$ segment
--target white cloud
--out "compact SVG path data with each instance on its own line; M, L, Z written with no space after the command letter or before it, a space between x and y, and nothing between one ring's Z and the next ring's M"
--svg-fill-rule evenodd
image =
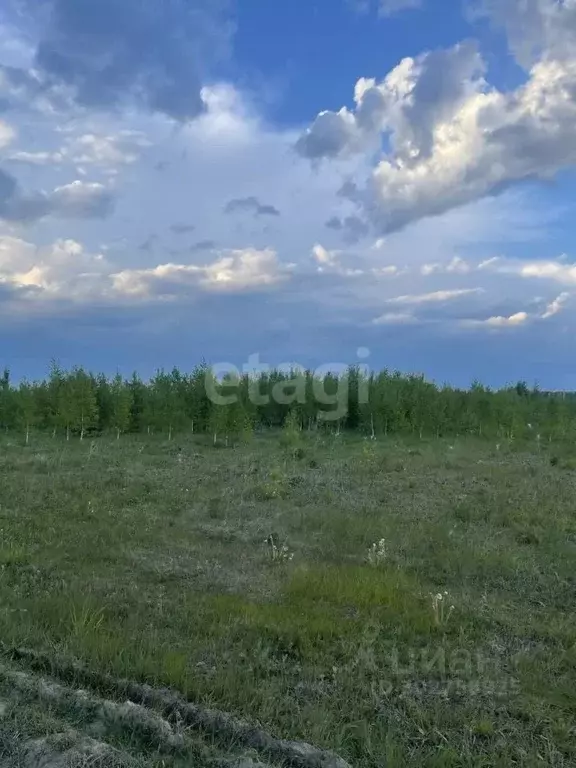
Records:
M543 211L525 195L507 193L497 200L491 198L418 223L408 229L385 235L373 249L365 240L343 246L343 230L353 211L350 202L335 199L344 179L366 167L361 155L317 170L289 150L297 139L295 132L271 129L233 89L218 87L205 94L211 105L207 115L177 130L162 118L93 125L77 120L59 134L58 144L36 142L36 146L72 148L77 136L118 136L122 125L134 127L153 144L136 162L126 162L90 140L84 143L94 155L84 157L87 172L98 173L106 162L118 162L119 175L114 185L90 184L89 179L62 185L64 167L54 170L50 163L22 170L34 188L57 189L43 198L61 204L44 211L41 228L29 231L49 242L62 234L83 243L81 255L68 248L66 258L57 255L62 248L28 246L30 255L6 272L0 269L0 280L19 289L15 297L27 311L33 306L56 315L66 301L81 305L86 313L102 306L149 317L158 302L171 301L170 317L192 318L195 306L206 305L224 325L227 308L259 301L256 293L271 294L287 328L348 326L355 332L379 334L378 326L418 333L420 327L436 337L453 332L463 318L513 317L511 309L533 307L533 283L520 273L521 267L535 263L505 258L505 241L528 242L541 235ZM64 229L52 213L97 211L99 196L115 194L121 201L113 215L94 224L71 220ZM228 201L253 199L277 205L282 217L223 216ZM553 285L540 288L539 315L554 311L555 297L561 289ZM106 259L98 258L102 243L107 244ZM556 327L553 315L542 327ZM137 247L146 242L153 243L147 251ZM493 261L494 247L502 258Z
M306 157L317 158L344 155L375 149L380 143L382 132L389 136L391 145L399 160L412 164L415 159L429 154L433 144L435 127L444 122L473 96L484 90L485 84L483 77L485 67L476 45L466 40L450 49L430 52L415 58L405 58L378 84L374 79L362 78L357 82L354 94L355 108L353 112L344 107L338 113L323 111L312 125L300 138L296 148ZM429 98L431 89L435 98Z
M401 269L395 265L390 265L386 266L380 267L374 267L370 272L374 275L387 276L399 275L406 271Z
M52 165L60 163L64 160L64 155L60 152L39 151L35 152L23 151L17 151L8 158L11 161L35 166Z
M100 183L90 183L77 180L71 183L55 188L49 197L51 205L61 216L70 217L104 217L110 213L113 201L110 189Z
M419 8L422 6L423 0L380 0L379 6L381 14L385 16L389 16L405 10L411 10Z
M494 193L512 183L536 177L547 178L576 163L576 134L572 128L576 121L576 6L573 1L533 0L527 4L539 55L531 62L526 82L511 92L500 92L485 81L485 64L473 43L464 42L450 49L403 60L380 84L361 77L356 86L354 111L321 112L314 123L300 138L296 148L305 156L313 159L343 157L356 153L381 155L365 184L349 183L342 192L369 216L378 232L391 232L424 217L438 215L450 209ZM521 5L513 0L503 3L508 18L525 17L511 11ZM388 146L384 153L378 148Z
M16 132L14 128L3 120L0 120L0 149L4 148L10 144L16 136Z
M576 3L572 0L477 0L472 10L474 16L488 16L497 27L503 27L507 34L510 47L518 62L527 69L544 56L559 59L569 59L574 57L574 42L576 31Z
M164 264L148 269L125 270L111 275L112 284L116 293L139 297L173 297L190 288L198 288L209 291L238 292L272 286L282 282L290 276L291 265L280 264L276 252L271 249L260 250L250 249L229 251L215 261L205 265Z
M358 266L358 256L354 260L354 255L347 254L346 251L328 250L318 243L312 250L312 259L318 264L317 271L320 273L330 273L339 275L345 277L356 277L366 274L366 269ZM397 272L397 268L392 266L381 269L374 268L370 270L374 275L381 274L393 274ZM345 266L342 262L343 259L353 260L356 266Z
M247 249L231 251L216 262L205 267L201 284L208 288L240 290L262 286L269 286L283 281L288 277L291 266L281 264L275 251L271 249L259 250L251 248Z
M293 265L280 263L274 250L243 249L223 253L214 261L202 266L186 264L162 264L152 268L115 271L114 265L101 254L88 254L83 245L71 239L57 241L49 247L40 248L15 236L0 237L0 283L32 290L27 298L43 301L50 299L62 299L80 301L104 300L117 302L123 298L158 299L177 298L195 291L234 293L273 287L289 278Z
M499 316L490 318L485 321L487 325L497 327L514 326L521 325L527 322L528 318L528 314L525 312L519 312L507 317L503 317Z
M337 251L329 251L319 244L316 244L312 250L313 259L320 265L318 269L322 269L325 266L336 267L338 263L337 258Z
M524 277L531 277L548 279L565 284L576 284L576 263L564 263L557 261L540 261L524 264L519 266L519 273Z
M372 325L399 325L416 323L418 320L415 316L409 313L384 313L384 314L372 320Z
M151 146L151 142L140 132L123 130L114 135L101 135L94 133L86 133L71 139L63 151L74 163L81 165L92 165L110 167L133 164L139 159L143 150Z
M441 273L451 274L449 273L465 274L469 273L472 268L470 264L458 256L456 256L446 264L438 263L424 264L421 268L422 275L426 276Z
M77 165L77 173L86 174L86 167L92 167L113 174L119 167L134 164L140 158L143 151L151 146L151 142L139 131L122 129L114 133L90 132L68 135L64 143L56 150L33 151L19 150L12 153L8 159L13 162L35 166L42 166L65 163ZM1 145L1 122L0 124L0 147Z
M508 316L492 316L482 320L465 319L461 321L461 325L471 327L477 327L482 326L494 328L506 328L526 325L531 322L546 320L556 316L562 312L572 297L572 293L564 292L545 305L542 311L536 311L532 312L520 311ZM541 303L542 299L536 299L534 303Z
M441 290L424 294L398 296L387 300L387 303L401 305L413 305L430 303L445 302L454 299L481 293L483 293L483 288L464 288L466 289Z
M529 317L528 313L521 311L508 316L493 316L483 320L463 320L460 325L472 327L479 327L484 326L492 328L498 328L515 327L523 325L529 321Z
M237 148L252 142L254 136L261 128L258 116L240 92L231 85L226 83L219 83L214 85L204 87L201 91L201 97L205 110L198 118L188 124L184 129L185 134L195 141L210 145L224 142L229 146Z
M5 236L0 238L0 283L22 289L28 289L33 292L28 297L37 299L60 298L71 300L84 299L98 295L102 288L102 281L106 274L107 265L102 254L88 254L81 244L71 239L58 240L48 247L42 248L15 237Z
M543 314L542 315L542 319L547 319L556 315L560 313L564 307L571 297L571 293L563 292L547 306Z

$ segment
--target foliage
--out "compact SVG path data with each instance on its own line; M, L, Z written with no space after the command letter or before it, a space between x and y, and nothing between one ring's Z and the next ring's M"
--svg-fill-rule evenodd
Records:
M352 366L340 375L328 373L321 376L308 371L275 371L254 375L230 375L219 378L204 362L187 375L176 368L169 372L160 370L146 383L135 372L130 379L91 374L80 367L67 372L53 361L46 381L13 383L8 368L0 379L0 429L38 430L83 437L88 433L113 431L117 436L129 432L163 433L169 439L179 433L209 434L215 443L233 446L245 442L256 428L283 427L283 443L295 451L309 431L318 430L339 435L343 429L376 439L394 435L437 438L475 435L499 442L529 438L544 442L576 438L576 393L547 393L520 383L494 391L475 380L468 390L434 384L421 376L386 371L368 374Z

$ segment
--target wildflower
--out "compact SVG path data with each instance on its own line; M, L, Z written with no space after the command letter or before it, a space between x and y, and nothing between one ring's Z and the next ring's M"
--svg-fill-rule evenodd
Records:
M435 623L439 626L442 626L446 624L455 609L455 605L450 605L447 609L447 604L449 601L449 593L446 591L432 595L431 594L432 602L432 609L434 616Z
M292 560L294 556L294 553L290 552L286 544L280 545L276 543L273 535L270 535L263 541L268 545L270 558L272 562L288 562Z
M369 564L375 567L385 561L387 555L386 548L386 540L383 538L377 542L373 543L368 551L367 558Z

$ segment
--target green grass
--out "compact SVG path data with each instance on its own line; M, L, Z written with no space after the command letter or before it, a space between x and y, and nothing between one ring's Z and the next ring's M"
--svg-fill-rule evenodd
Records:
M355 766L566 766L576 764L576 505L575 453L563 446L501 448L478 440L371 442L356 438L309 437L296 451L271 434L240 448L217 449L201 438L164 442L143 436L68 443L36 436L27 447L17 435L0 441L0 637L6 645L24 646L82 660L92 670L178 689L194 701L260 723L278 737L305 740L338 752ZM387 558L375 568L365 561L369 546L385 537ZM292 560L273 562L265 539L271 535L294 555ZM48 733L49 714L27 718L30 736ZM444 621L437 621L431 595L447 591Z

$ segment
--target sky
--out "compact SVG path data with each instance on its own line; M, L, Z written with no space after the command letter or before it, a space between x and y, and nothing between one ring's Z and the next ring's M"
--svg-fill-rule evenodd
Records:
M157 368L190 370L201 361L247 370L283 365L335 370L350 363L420 374L438 382L466 386L476 379L496 388L522 379L549 389L576 389L573 340L576 329L576 0L311 0L304 2L234 0L5 0L0 10L0 364L10 367L15 377L43 377L52 358L96 371L151 376Z

